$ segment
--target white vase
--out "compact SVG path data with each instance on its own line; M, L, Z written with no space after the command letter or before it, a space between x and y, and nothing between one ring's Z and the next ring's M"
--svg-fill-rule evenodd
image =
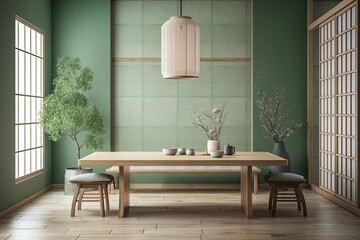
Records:
M220 150L220 141L218 140L208 140L207 145L207 154L210 154L210 151L213 150Z

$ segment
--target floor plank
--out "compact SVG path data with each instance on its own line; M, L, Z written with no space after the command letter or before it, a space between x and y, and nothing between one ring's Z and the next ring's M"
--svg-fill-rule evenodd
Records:
M70 209L72 196L65 195L59 190L51 190L12 214L0 219L0 240L28 239L45 240L57 239L66 240L126 239L161 240L165 239L180 240L257 239L265 240L269 239L284 240L292 239L297 240L331 240L335 239L348 240L360 240L360 218L308 189L303 189L308 207L308 217L303 217L302 212L297 210L296 203L279 203L276 218L271 217L267 208L268 198L268 191L261 189L259 194L253 195L254 211L254 217L250 219L243 214L240 207L240 195L238 191L227 190L218 192L214 191L195 190L185 191L136 191L131 194L131 207L128 218L119 219L117 214L118 206L118 196L115 192L110 195L110 206L111 210L106 212L106 217L100 217L99 208L99 203L84 203L81 211L76 210L75 217L70 217Z

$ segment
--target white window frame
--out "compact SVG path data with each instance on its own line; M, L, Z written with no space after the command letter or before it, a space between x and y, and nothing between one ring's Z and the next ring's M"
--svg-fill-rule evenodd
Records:
M44 95L44 32L40 29L21 18L17 16L15 18L15 181L19 182L41 173L44 171L44 133L39 123L39 112L43 103Z

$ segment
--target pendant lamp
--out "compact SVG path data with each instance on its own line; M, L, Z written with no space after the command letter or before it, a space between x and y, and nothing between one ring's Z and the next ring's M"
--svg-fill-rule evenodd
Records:
M186 16L182 16L182 0L180 0L180 16L174 16L172 17L162 25L161 32L161 71L164 79L197 79L200 71L200 29L196 22L191 19L191 17Z

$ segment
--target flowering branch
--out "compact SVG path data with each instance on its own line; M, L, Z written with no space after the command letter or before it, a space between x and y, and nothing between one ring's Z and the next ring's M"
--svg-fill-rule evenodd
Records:
M201 108L190 106L189 107L194 113L195 117L193 121L194 126L195 126L200 129L201 132L206 135L211 140L218 140L220 137L221 131L226 118L227 113L224 113L225 105L226 103L223 104L223 109L221 109L221 105L212 109L210 113Z
M275 100L274 104L272 98L268 98L261 88L258 83L255 83L255 87L257 91L258 99L256 102L259 110L259 118L261 122L261 126L265 131L265 137L271 137L276 143L282 142L294 132L294 130L303 126L303 122L299 121L292 121L289 125L288 122L293 115L295 107L292 107L283 117L281 111L286 98L286 92L284 88L280 88L279 82L278 82L275 93Z

